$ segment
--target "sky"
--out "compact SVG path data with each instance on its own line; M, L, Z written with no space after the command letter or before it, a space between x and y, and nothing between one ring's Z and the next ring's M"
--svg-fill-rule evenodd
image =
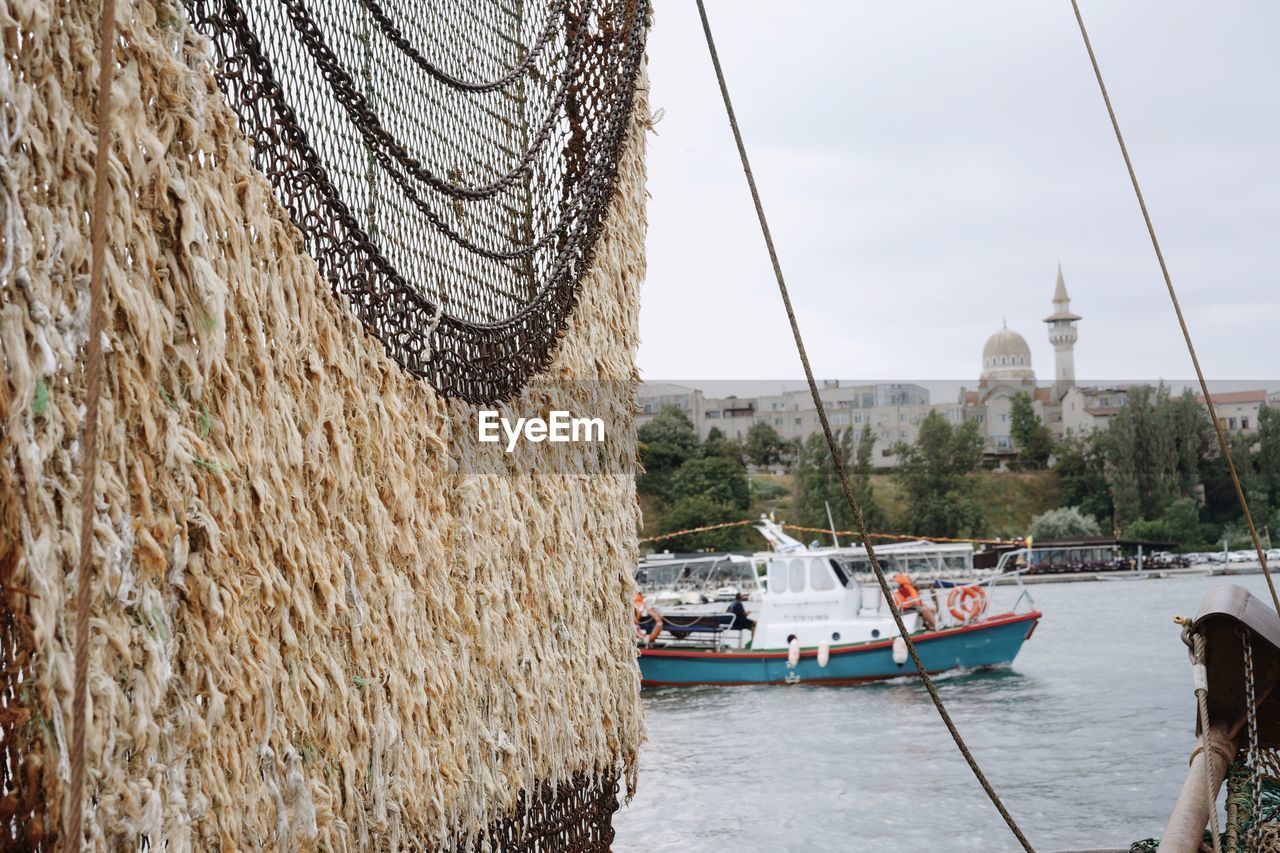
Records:
M708 15L814 370L819 378L977 381L983 342L1005 322L1028 340L1038 377L1050 380L1054 356L1044 328L1059 262L1080 323L1075 372L1083 380L1183 379L1194 375L1068 0L878 0L707 0ZM1204 2L1184 0L1079 0L1205 372L1213 379L1280 379L1280 17L1275 0ZM801 371L725 115L693 0L657 0L649 47L650 101L662 116L649 140L648 273L642 290L640 368L646 381L795 380Z

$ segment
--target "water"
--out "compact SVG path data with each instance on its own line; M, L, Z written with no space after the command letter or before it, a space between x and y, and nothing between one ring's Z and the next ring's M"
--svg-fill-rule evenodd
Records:
M649 740L642 752L639 794L615 817L617 851L707 850L722 846L735 851L984 851L1020 849L968 769L918 681L844 688L794 687L662 689L643 694ZM1010 811L1039 850L1096 846L1127 847L1132 841L1159 834L1183 780L1194 737L1195 710L1188 660L1172 615L1194 615L1207 590L1230 580L1269 601L1262 576L1055 584L1030 587L1045 617L1011 669L940 678L938 688L957 725Z

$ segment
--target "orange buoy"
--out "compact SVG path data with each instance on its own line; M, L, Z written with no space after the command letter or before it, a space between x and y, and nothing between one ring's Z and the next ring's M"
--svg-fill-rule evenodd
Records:
M949 612L958 620L963 623L974 621L982 616L987 608L987 599L985 591L979 586L971 585L952 588L947 600Z

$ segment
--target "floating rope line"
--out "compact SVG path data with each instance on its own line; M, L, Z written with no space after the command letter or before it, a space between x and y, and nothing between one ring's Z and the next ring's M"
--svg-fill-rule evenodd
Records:
M810 391L848 505L853 513L857 529L865 541L868 536L860 505L852 490L842 456L838 449L810 364L748 158L714 42L703 0L697 0L698 9L721 93L781 296ZM900 610L895 602L887 579L871 544L866 542L867 555L900 634L903 639L917 671L949 733L983 789L1023 848L1032 853L1034 849L984 774L952 720L909 635Z
M857 530L839 530L834 532L836 536L853 537L867 537L873 539L889 539L903 541L916 541L921 540L933 543L988 544L997 545L1025 545L1025 539L976 538L938 536L877 532L865 532ZM829 528L818 528L785 523L780 526L786 529L831 535L833 531Z
M1025 540L1017 539L946 537L896 533L872 532L863 533L856 530L836 530L834 535L847 537L864 536L874 539L889 539L903 541L917 541L922 540L934 543L989 544L998 545L1016 545L1025 544ZM739 521L721 523L665 533L638 539L639 543L659 541L697 533L756 524L759 521L753 518ZM819 528L787 523L779 525L784 529L831 535L833 531L828 528Z
M72 735L70 747L70 770L63 850L79 849L82 843L85 784L87 692L91 597L92 551L94 528L99 409L102 381L103 289L108 191L107 159L111 136L111 89L115 65L113 50L115 38L115 0L103 0L100 27L98 84L97 88L94 202L90 233L91 248L89 321L85 357L86 368L85 409L81 447L79 555L77 568L72 719Z
M1242 485L1228 446L1223 428L1216 415L1216 410L1192 341L1187 324L1160 245L1106 86L1077 1L1070 0L1098 85L1132 184L1149 235L1188 351L1219 443L1219 447L1226 464L1272 598L1274 610L1280 614L1280 600L1266 560L1266 555L1249 508Z
M648 24L648 0L553 0L544 5L463 4L424 15L413 3L363 0L349 6L294 0L184 0L193 24L212 44L214 74L251 145L255 164L268 178L324 277L401 368L430 382L440 393L481 404L509 398L548 365L588 270L616 187L618 162L630 120ZM430 44L444 55L428 59L420 50ZM444 68L473 68L466 80Z
M752 519L722 523L686 529L638 539L638 543L652 542L675 538L681 536L717 530L751 525L757 522Z

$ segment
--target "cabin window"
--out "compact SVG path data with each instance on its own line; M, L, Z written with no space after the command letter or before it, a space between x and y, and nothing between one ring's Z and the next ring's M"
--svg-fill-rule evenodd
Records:
M781 561L772 561L769 565L769 593L785 593L787 590L787 578L786 565Z
M825 591L834 589L835 581L822 558L818 558L810 561L809 574L809 582L810 588L816 591Z
M805 560L796 558L790 561L788 576L788 589L793 592L800 592L804 590L805 586Z
M828 558L832 569L841 585L847 588L849 585L849 577L839 563L835 558Z

